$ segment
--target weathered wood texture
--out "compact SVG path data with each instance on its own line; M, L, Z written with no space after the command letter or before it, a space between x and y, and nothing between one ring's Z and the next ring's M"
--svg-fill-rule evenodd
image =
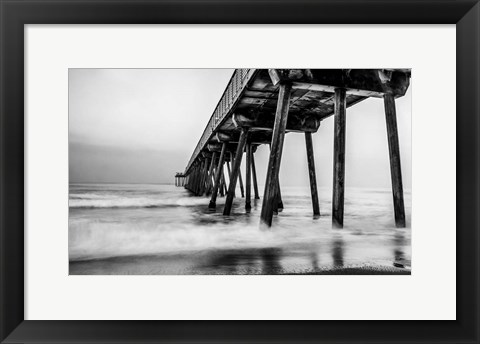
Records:
M305 137L306 147L308 166L310 185L312 202L313 214L317 216L320 214L317 185L316 178L316 172L315 167L312 134L309 132L305 132Z
M339 228L343 227L344 207L344 189L345 167L345 146L346 124L346 90L338 87L335 91L335 104L334 127L334 160L333 183L332 212L332 222L333 226Z
M247 143L246 148L246 186L245 208L248 212L251 208L251 178L252 180L251 173L251 161L252 147L251 143Z
M276 192L283 148L284 138L288 114L291 90L291 84L287 83L285 84L281 84L279 90L279 96L273 131L270 154L265 185L264 195L261 213L261 223L262 223L270 227L272 222L274 203L276 199Z
M246 126L257 129L268 130L272 130L275 119L275 112L259 111L257 112L236 113L233 117L233 119L237 125ZM297 132L315 132L318 130L321 121L317 115L306 115L300 113L288 118L286 127L286 131Z
M258 189L257 177L255 163L253 150L252 149L251 156L251 160L252 174L254 190L254 195L255 199L260 199Z
M390 94L386 94L384 97L384 101L386 120L387 131L389 151L391 176L393 196L394 206L395 222L397 227L406 227L403 191L403 187L401 171L401 166L398 134L395 101L394 96Z
M209 205L209 209L210 208L214 209L216 206L216 200L221 180L222 173L223 169L223 165L225 160L225 156L227 144L225 141L222 145L222 149L220 155L218 164L216 169L214 185L213 188L211 198Z
M226 215L230 215L238 176L239 176L241 163L248 135L248 128L242 128L242 129L236 152L234 161L232 166L231 177L228 190L223 214Z
M322 91L323 92L333 92L337 88L343 88L348 89L349 94L371 97L382 97L384 94L389 93L398 96L404 95L409 85L410 77L410 70L392 69L275 69L277 82L286 81L292 82L294 88ZM270 78L273 70L269 70Z

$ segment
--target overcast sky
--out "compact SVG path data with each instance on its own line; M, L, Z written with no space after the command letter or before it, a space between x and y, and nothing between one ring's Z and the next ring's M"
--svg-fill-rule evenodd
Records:
M69 174L71 183L88 182L145 183L173 183L175 172L183 171L204 129L232 74L233 69L69 69ZM347 109L346 166L346 186L390 188L390 173L385 118L382 99L371 98ZM282 185L299 186L308 185L308 176L304 135L290 132L285 139L280 178ZM317 133L313 135L317 178L319 186L331 186L333 167L333 116L323 121ZM411 86L405 96L396 100L402 171L405 189L411 189ZM268 155L268 145L258 148L256 156L259 184L264 184Z

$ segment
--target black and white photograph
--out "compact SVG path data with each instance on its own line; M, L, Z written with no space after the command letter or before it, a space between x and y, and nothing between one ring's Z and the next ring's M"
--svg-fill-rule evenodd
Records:
M68 247L70 275L412 275L411 219L412 151L412 70L408 68L350 69L105 69L72 68L68 70L69 166L69 192Z

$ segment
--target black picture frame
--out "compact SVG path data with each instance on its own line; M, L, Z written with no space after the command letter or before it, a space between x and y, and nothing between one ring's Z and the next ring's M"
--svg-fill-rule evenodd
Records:
M359 0L271 0L256 1L252 0L158 0L69 0L0 0L1 21L0 164L0 238L1 242L0 337L2 343L184 343L300 343L307 342L332 343L479 343L479 276L479 161L480 5L478 0ZM155 24L159 23L233 24L456 24L456 52L457 88L456 97L457 247L457 321L191 321L26 321L24 317L24 157L24 24Z

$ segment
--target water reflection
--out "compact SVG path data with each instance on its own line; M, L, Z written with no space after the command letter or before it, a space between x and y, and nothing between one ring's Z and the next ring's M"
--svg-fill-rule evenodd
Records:
M263 263L262 273L266 275L279 273L282 269L280 262L280 258L283 251L279 248L266 248L260 250L261 254L262 263Z
M404 268L408 265L410 265L410 263L406 258L405 248L407 244L404 231L400 229L395 232L395 234L393 240L393 260L394 258L393 266L397 267Z
M319 261L319 260L317 252L311 252L310 255L309 255L312 267L315 272L320 270Z
M230 250L216 253L210 256L206 261L195 268L201 270L209 270L213 273L218 274L277 274L283 271L280 261L283 256L282 248L260 248L259 249L239 250Z
M334 266L339 267L343 267L344 265L344 242L342 237L340 236L336 236L332 243L332 258Z

